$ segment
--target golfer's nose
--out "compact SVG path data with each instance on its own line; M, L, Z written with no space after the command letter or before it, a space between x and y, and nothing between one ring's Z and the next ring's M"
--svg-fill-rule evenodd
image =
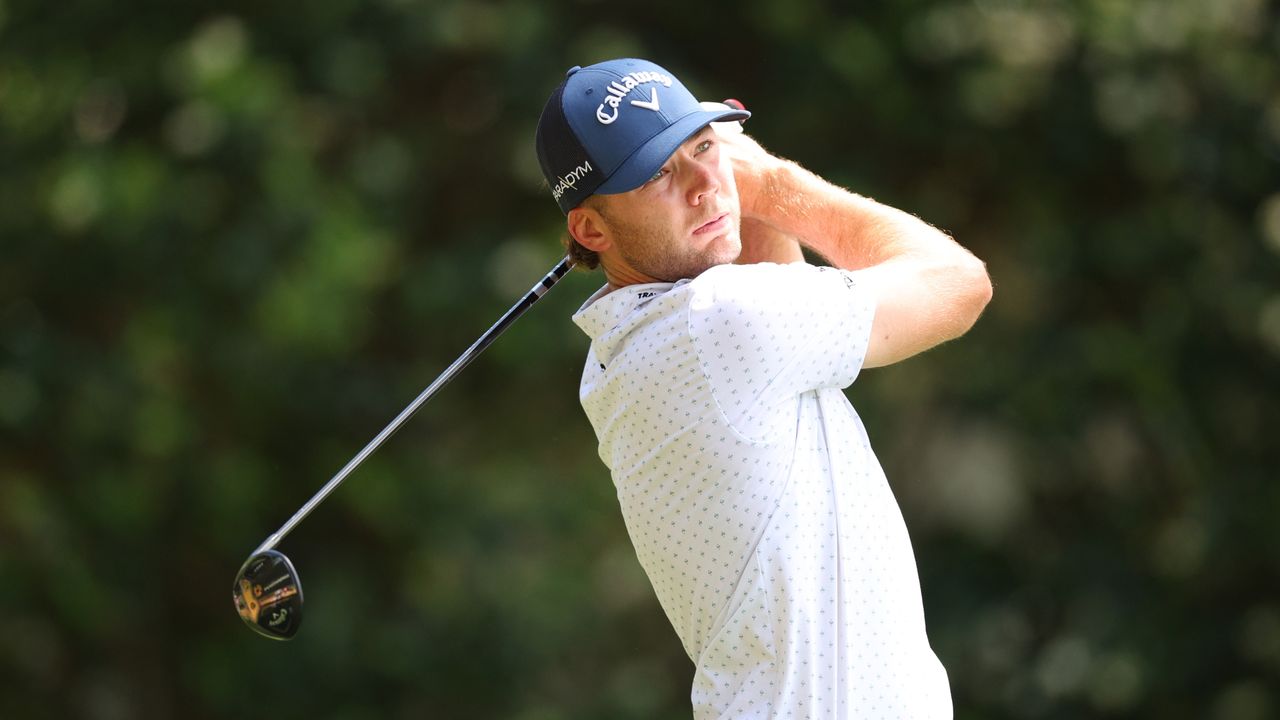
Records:
M690 163L690 169L688 175L688 183L687 200L691 206L699 206L706 195L714 196L719 189L719 181L716 175L714 166L696 161Z

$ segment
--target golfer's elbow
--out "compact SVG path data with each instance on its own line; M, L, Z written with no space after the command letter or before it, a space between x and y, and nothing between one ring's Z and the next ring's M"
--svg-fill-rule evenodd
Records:
M992 296L992 285L984 264L958 245L949 250L932 254L929 258L887 263L864 271L877 291L879 300L872 328L872 337L864 367L877 367L894 363L964 335L975 323Z
M992 298L993 290L991 279L984 263L966 250L962 250L956 260L952 271L955 284L955 301L953 306L955 325L953 338L965 334L976 322Z

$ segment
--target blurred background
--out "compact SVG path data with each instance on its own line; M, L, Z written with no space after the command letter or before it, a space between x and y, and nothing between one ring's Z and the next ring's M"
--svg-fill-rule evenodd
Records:
M575 389L587 340L568 318L603 278L574 272L384 447L282 545L302 574L309 610L298 639L274 644L247 631L232 610L231 581L243 560L560 257L563 220L541 181L532 145L537 114L568 66L633 54L671 68L703 99L740 98L756 113L746 128L765 145L842 185L915 213L948 231L988 263L997 291L969 337L892 368L865 373L850 390L901 502L916 546L931 638L951 677L957 718L1272 718L1280 715L1280 9L1264 0L903 0L882 3L752 0L730 5L586 0L330 0L319 2L0 2L0 718L688 718L691 668L637 564Z

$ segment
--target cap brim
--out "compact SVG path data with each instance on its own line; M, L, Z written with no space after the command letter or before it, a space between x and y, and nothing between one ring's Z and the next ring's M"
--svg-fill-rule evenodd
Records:
M712 122L745 120L751 116L751 112L744 110L727 109L714 111L699 110L679 119L649 140L624 161L612 175L595 190L595 194L616 194L630 191L641 186L651 178L683 143Z

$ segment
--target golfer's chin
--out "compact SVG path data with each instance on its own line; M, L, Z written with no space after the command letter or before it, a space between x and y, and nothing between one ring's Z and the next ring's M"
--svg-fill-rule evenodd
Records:
M731 264L737 259L741 252L741 246L737 243L731 244L726 243L722 245L709 246L706 251L698 256L695 261L687 263L684 269L680 274L683 278L691 279L716 266Z
M707 269L714 266L733 263L741 254L742 248L739 230L736 225L723 234L713 238L707 243L704 255L708 261Z
M667 281L674 282L680 279L692 279L709 269L720 265L731 264L738 258L742 250L739 232L736 225L720 234L706 239L700 246L690 246L679 260L666 266L666 272L659 273L654 277L665 277Z

